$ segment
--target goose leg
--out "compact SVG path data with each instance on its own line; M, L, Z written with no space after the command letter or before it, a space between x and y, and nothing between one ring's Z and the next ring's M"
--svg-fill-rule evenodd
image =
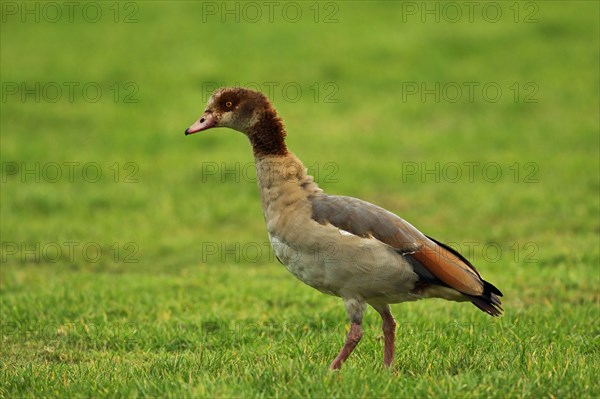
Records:
M362 324L363 315L366 305L360 301L355 299L345 300L346 307L351 323L350 330L347 336L344 346L331 364L330 369L335 370L340 369L343 363L344 363L355 348L362 337L363 333L361 324Z
M383 321L382 328L384 335L384 366L389 367L391 366L394 358L394 348L395 336L396 322L390 310L389 305L384 305L382 306L373 306L380 314Z

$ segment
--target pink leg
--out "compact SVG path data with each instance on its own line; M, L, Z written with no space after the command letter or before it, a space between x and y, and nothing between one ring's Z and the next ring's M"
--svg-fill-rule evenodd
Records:
M361 324L359 323L352 322L351 327L349 332L345 343L341 351L330 365L330 369L335 370L340 369L342 365L355 348L358 343L361 339L363 334Z
M394 358L394 347L395 335L396 323L394 318L390 311L389 306L380 314L383 320L383 325L382 327L384 335L384 364L387 368L391 366Z

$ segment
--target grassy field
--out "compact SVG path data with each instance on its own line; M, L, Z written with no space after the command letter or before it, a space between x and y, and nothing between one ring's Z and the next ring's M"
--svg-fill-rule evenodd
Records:
M480 2L471 12L463 2L335 2L245 3L244 2L80 2L70 13L65 3L2 2L1 49L1 298L0 397L574 397L599 397L600 340L599 9L598 2ZM394 369L383 369L380 318L371 308L365 317L365 337L339 374L326 369L343 342L349 324L342 302L301 284L273 258L260 209L249 145L241 134L221 129L185 138L182 132L200 115L211 89L225 84L257 87L270 95L287 125L289 147L304 161L326 192L363 198L395 212L426 233L459 249L504 293L505 315L494 320L470 305L434 300L392 306L398 325Z

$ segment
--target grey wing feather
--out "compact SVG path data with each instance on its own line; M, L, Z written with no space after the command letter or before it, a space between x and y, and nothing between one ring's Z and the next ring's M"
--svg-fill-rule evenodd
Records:
M410 224L394 214L382 208L362 200L350 197L323 194L312 198L312 218L322 224L330 223L341 229L361 237L373 237L391 246L402 254L407 254L418 252L422 245L420 241L426 240L426 237Z

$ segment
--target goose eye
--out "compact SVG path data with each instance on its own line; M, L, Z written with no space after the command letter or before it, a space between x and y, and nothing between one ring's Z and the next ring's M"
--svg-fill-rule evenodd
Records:
M232 107L232 103L231 101L227 101L225 105L226 105L226 107L230 108Z

